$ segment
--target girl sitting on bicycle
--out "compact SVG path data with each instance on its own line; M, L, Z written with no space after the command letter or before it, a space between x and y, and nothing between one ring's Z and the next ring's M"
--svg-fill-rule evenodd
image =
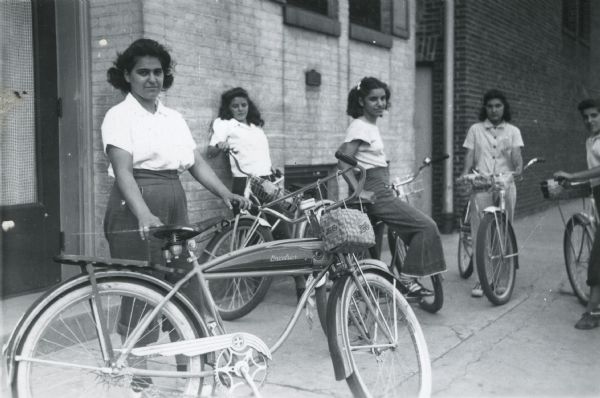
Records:
M222 94L218 117L212 124L212 133L207 151L208 157L214 157L222 152L235 154L241 169L246 173L266 179L272 179L272 166L269 149L269 145L266 135L263 130L264 122L258 109L249 96L247 91L239 86L226 91ZM247 176L240 171L233 160L230 156L231 171L233 176L232 192L243 196L246 185ZM287 223L279 223L277 227L273 232L274 239L288 239L291 235ZM294 277L295 281L297 298L299 299L305 290L305 280L303 276Z
M358 163L366 169L366 179L362 196L367 192L372 195L373 205L369 207L369 214L383 220L386 224L396 226L403 241L409 246L401 275L409 296L418 297L433 294L411 277L419 277L442 272L446 267L441 239L435 221L414 207L403 201L395 195L389 184L389 168L377 121L388 107L391 93L387 85L374 77L364 77L359 84L351 89L348 95L347 114L354 119L346 130L346 139L338 150L357 159ZM354 176L348 175L349 184L354 187L357 182ZM340 161L339 168L349 167L344 162Z
M554 176L557 180L576 181L581 181L590 180L593 195L596 207L600 205L600 101L591 99L587 99L579 103L578 108L581 114L584 124L590 135L586 142L586 147L588 170L579 171L572 173L561 171L556 172ZM590 293L586 310L579 321L575 324L575 328L583 330L597 328L600 324L600 228L597 227L589 259L588 268L587 283L590 287Z

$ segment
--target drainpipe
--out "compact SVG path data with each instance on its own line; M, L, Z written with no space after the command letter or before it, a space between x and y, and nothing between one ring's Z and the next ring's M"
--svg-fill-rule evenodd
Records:
M442 233L452 233L454 221L453 196L453 188L454 178L453 174L454 164L454 150L453 146L454 136L453 131L454 101L453 102L454 86L454 0L445 0L445 52L444 105L444 142L445 152L450 156L445 165L442 221L441 230Z

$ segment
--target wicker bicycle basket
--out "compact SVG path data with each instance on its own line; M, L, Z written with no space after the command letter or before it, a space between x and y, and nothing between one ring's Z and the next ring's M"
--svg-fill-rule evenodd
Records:
M562 200L586 197L591 195L591 187L589 182L581 183L570 185L561 184L551 178L551 180L541 181L541 190L544 198L550 200Z
M280 186L269 180L252 176L250 179L250 184L252 192L261 203L262 204L266 204L276 200L288 194L286 190ZM279 209L287 213L293 213L296 207L295 199L291 198L287 199L276 205Z
M359 210L351 209L339 208L330 211L326 213L321 217L320 224L322 231L325 250L340 253L351 253L360 252L374 245L375 241L374 231L367 215Z

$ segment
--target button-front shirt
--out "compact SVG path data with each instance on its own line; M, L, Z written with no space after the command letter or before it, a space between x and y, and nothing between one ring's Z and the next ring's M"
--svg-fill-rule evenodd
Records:
M379 128L375 125L360 119L354 119L347 128L345 142L351 142L355 140L362 141L359 146L357 151L355 157L359 164L366 169L377 167L387 167L387 160L384 151L384 145L380 135Z
M270 157L268 140L262 128L255 125L242 123L233 118L228 120L218 118L214 120L212 127L213 134L208 145L214 146L220 142L228 142L243 171L252 175L259 176L265 176L270 175L272 166ZM232 175L236 177L246 177L237 167L233 159L230 159Z
M600 135L597 135L587 138L586 142L586 146L587 164L589 169L600 166ZM590 180L591 186L594 187L600 185L600 178L594 178Z
M105 152L109 144L131 153L133 160L133 168L156 170L176 170L181 173L193 165L195 161L194 152L196 145L188 126L180 113L164 106L158 99L155 113L149 112L129 93L123 101L110 109L106 114L101 127L103 144ZM109 175L115 177L111 164L108 170Z
M515 170L515 166L512 162L512 153L515 148L524 146L520 130L515 126L504 121L495 127L487 118L485 121L477 123L471 126L464 142L463 147L474 151L474 167L480 172L486 174L493 174L502 173Z

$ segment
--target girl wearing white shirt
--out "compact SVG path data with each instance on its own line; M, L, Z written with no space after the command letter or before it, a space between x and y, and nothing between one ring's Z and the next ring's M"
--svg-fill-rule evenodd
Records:
M359 84L351 89L348 96L347 114L353 118L346 131L346 139L338 150L356 159L360 165L366 169L366 177L363 194L368 195L374 194L374 203L369 209L369 214L383 220L386 224L394 226L399 232L402 239L408 246L406 258L403 264L403 279L410 296L419 297L434 294L412 278L430 275L444 271L446 267L440 235L435 222L428 216L396 196L390 187L388 164L379 130L376 123L389 106L390 90L386 84L373 77L364 77ZM348 176L351 185L356 186L357 182L354 176ZM349 167L346 163L340 161L340 168Z
M179 179L180 174L187 170L200 183L223 200L229 208L236 201L243 207L250 205L246 199L229 191L203 159L199 152L189 129L181 114L163 105L158 98L161 91L170 88L173 82L171 57L166 49L154 40L140 39L132 43L117 59L107 73L109 83L126 95L125 99L107 112L101 127L104 148L110 162L108 173L115 179L108 202L104 222L105 235L108 241L111 256L115 258L142 260L162 264L161 242L149 235L149 228L166 224L188 224L186 196ZM120 317L117 327L118 333L125 338L148 309L131 298L125 296L121 302ZM201 296L197 280L193 278L184 290L197 306L201 306ZM156 341L160 333L158 322L153 322L138 344L143 345ZM137 393L152 383L150 377L134 377L130 387ZM179 278L170 273L163 278L173 281ZM163 322L163 331L168 326Z
M247 173L267 179L272 179L272 168L268 140L263 130L264 122L258 109L249 96L247 91L239 86L226 91L222 94L218 117L212 124L212 134L207 151L208 157L213 157L222 152L228 153L231 151L237 159L241 169ZM233 179L231 191L243 196L247 177L237 167L234 160L230 156L230 162ZM291 236L289 226L281 221L273 232L274 239L286 239ZM299 299L305 290L305 279L301 275L295 278L297 299ZM276 219L268 217L271 222L275 223Z

